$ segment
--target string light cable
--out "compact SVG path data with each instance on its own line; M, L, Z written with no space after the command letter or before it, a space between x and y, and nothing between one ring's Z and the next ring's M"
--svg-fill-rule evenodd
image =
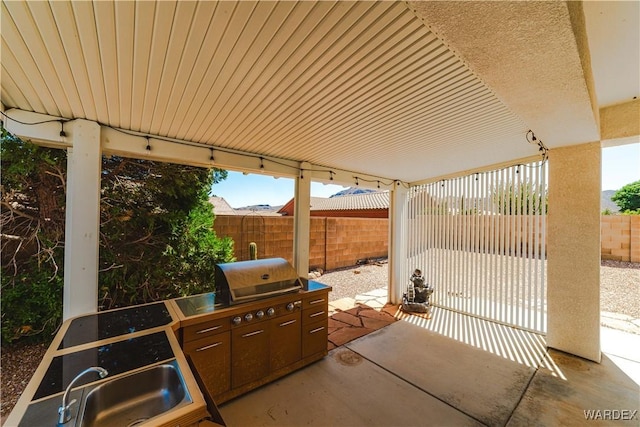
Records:
M233 154L256 159L260 161L259 170L265 170L265 162L267 162L288 168L299 173L300 178L304 179L304 169L273 159L264 157L260 155L248 153L240 153L234 150L221 147L205 147L209 153L208 162L211 163L215 162L214 150L221 152ZM203 147L199 144L140 133L128 131L100 122L95 122L100 126L111 129L117 132L130 136L145 138L146 142L145 149L148 154L152 151L151 140L155 140L192 147L202 148ZM388 187L399 186L410 188L409 184L399 180L367 179L356 175L352 175L356 186L363 182L374 184L379 188L383 185ZM74 119L50 119L34 122L25 122L12 118L4 112L0 111L1 116L20 124L29 126L57 122L61 123L60 137L66 137L67 136L64 130L63 124ZM320 168L312 169L313 172L328 173L330 181L334 181L334 176L338 174L333 170L324 166L320 166Z

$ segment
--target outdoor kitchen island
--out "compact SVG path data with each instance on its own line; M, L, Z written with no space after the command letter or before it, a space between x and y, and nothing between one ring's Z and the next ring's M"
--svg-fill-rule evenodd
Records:
M172 300L181 322L180 343L206 398L220 404L323 358L327 353L328 315L328 294L330 287L317 282L301 279L304 283L304 290L231 306L219 307L213 304L212 293Z
M62 426L133 425L160 425L207 426L224 425L215 405L240 395L320 359L327 354L328 293L331 287L298 277L300 289L241 303L215 302L215 294L211 293L83 315L65 321L5 424L13 426L55 425L65 389L70 391L68 400L71 419ZM109 373L104 378L91 372L84 376L84 371L94 367L104 368Z

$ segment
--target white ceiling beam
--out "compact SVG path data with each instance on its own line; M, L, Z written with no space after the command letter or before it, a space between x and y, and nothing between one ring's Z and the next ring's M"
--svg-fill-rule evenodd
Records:
M5 128L11 133L19 137L40 145L59 148L66 148L72 146L67 138L60 135L61 130L63 130L63 124L66 120L59 117L30 112L18 109L10 109L5 111L2 117Z
M191 165L201 167L214 167L222 169L253 173L262 173L279 177L297 177L302 175L318 182L352 186L356 185L366 188L374 188L387 189L393 188L395 180L378 176L316 165L310 163L293 161L223 148L200 145L187 141L173 140L169 138L149 136L102 126L102 148L104 154ZM209 160L212 154L212 148L214 161ZM146 150L148 141L150 150Z
M299 163L294 161L290 161L245 153L183 141L160 137L148 136L144 134L136 134L130 131L124 131L102 126L102 146L104 154L182 164L201 167L213 167L256 173L260 172L266 174L284 177L294 177L298 175ZM213 149L214 161L209 160L212 154L211 149ZM147 142L151 149L147 151Z
M315 181L332 184L351 186L356 185L367 188L391 189L395 183L395 179L303 162L300 162L223 148L197 144L197 143L121 130L101 125L101 145L104 154L205 167L211 167L253 173L262 173L279 177L298 177L301 173ZM11 133L40 145L67 149L71 145L68 141L69 136L60 136L63 125L69 119L25 111L13 108L3 112L4 127ZM212 147L214 162L210 160ZM147 140L151 149L147 150Z

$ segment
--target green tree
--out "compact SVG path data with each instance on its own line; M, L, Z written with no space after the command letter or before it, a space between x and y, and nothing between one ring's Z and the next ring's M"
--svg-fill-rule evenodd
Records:
M617 204L621 211L631 211L640 210L640 180L628 184L624 186L615 192L611 199L613 201Z
M213 183L226 179L226 171L116 157L104 157L102 162L100 219L99 302L101 310L213 290L214 264L233 260L233 242L229 239L218 239L213 230L214 215L207 197ZM62 290L65 211L66 151L41 147L20 140L2 129L1 159L2 163L2 341L11 341L23 336L53 331L59 326L62 312Z
M100 304L103 309L118 307L214 290L214 263L232 261L233 243L230 239L218 239L213 230L214 214L207 197L212 185L226 178L226 171L215 169L210 170L189 166L126 158L113 157L104 159L102 174L100 282Z
M533 214L547 214L548 197L546 189L540 187L530 182L515 183L511 183L501 186L497 186L493 188L491 196L493 202L497 207L498 213L510 215Z

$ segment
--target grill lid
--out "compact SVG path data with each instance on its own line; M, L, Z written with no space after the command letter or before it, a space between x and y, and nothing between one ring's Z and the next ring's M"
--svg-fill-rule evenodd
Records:
M265 259L216 264L215 269L215 277L216 293L224 300L228 299L228 303L232 304L297 291L303 287L295 270L288 261L282 258Z

